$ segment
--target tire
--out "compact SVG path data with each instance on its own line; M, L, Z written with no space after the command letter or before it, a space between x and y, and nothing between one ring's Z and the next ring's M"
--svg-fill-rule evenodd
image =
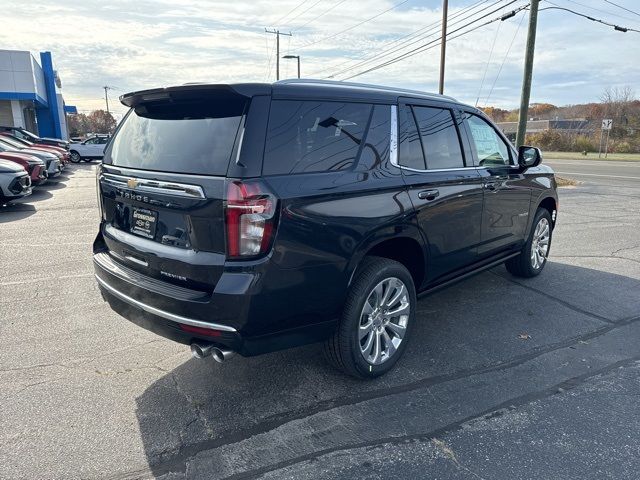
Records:
M528 239L519 255L506 261L505 264L507 270L516 277L531 278L540 274L546 265L551 245L553 227L550 213L545 208L538 208L532 226ZM538 256L533 255L537 250Z
M70 154L70 158L71 162L76 163L76 164L81 162L82 158L79 153L75 151L71 151Z
M409 271L400 263L389 259L377 257L366 257L349 289L340 321L334 334L325 344L325 354L328 361L335 367L352 376L363 379L370 379L381 376L393 368L405 350L414 325L417 301L414 283ZM386 296L387 300L383 306L379 306L380 301ZM393 311L402 313L394 316ZM390 310L392 314L386 314Z

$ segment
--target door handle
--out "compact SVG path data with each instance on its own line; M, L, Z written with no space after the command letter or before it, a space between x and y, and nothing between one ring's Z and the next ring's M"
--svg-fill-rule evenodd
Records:
M433 190L425 190L421 191L417 194L419 199L428 200L433 200L437 197L439 196L439 190L435 189L431 189Z

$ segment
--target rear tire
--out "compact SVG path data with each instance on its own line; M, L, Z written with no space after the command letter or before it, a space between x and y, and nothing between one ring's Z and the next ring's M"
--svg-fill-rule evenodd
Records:
M79 153L75 151L71 151L70 154L70 161L77 164L78 162L79 164L82 159L82 158Z
M534 219L529 237L522 250L519 255L506 261L505 266L509 273L517 277L527 278L531 278L540 274L547 262L548 255L550 250L552 235L552 222L550 212L543 208L538 208Z
M392 369L405 350L414 324L417 301L413 280L408 270L400 263L389 259L377 257L367 257L361 266L348 292L342 315L335 333L325 344L325 354L329 363L346 373L357 378L370 379L383 375Z

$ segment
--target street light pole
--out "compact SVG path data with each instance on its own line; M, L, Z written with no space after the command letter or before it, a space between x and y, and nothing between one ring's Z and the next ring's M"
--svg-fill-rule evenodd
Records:
M532 79L532 74L536 34L538 10L540 0L531 0L530 5L530 11L529 24L526 47L524 69L519 116L516 138L516 148L524 144L525 140L529 104Z
M448 7L448 0L443 0L442 25L441 49L440 64L439 92L439 94L443 94L444 88L444 76L445 66L446 44L447 27Z
M300 56L298 55L286 55L281 58L286 59L296 59L297 61L297 78L299 79L301 78L300 67Z

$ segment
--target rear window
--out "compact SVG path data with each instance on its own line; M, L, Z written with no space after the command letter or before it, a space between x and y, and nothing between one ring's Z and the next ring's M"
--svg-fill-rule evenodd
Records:
M225 175L227 170L246 103L244 101L217 99L194 99L189 101L155 104L144 104L132 109L123 122L106 153L105 162L117 166L176 173L215 175Z
M334 171L350 169L356 161L373 106L367 104L332 102L274 100L271 106L264 157L263 174L270 175Z

